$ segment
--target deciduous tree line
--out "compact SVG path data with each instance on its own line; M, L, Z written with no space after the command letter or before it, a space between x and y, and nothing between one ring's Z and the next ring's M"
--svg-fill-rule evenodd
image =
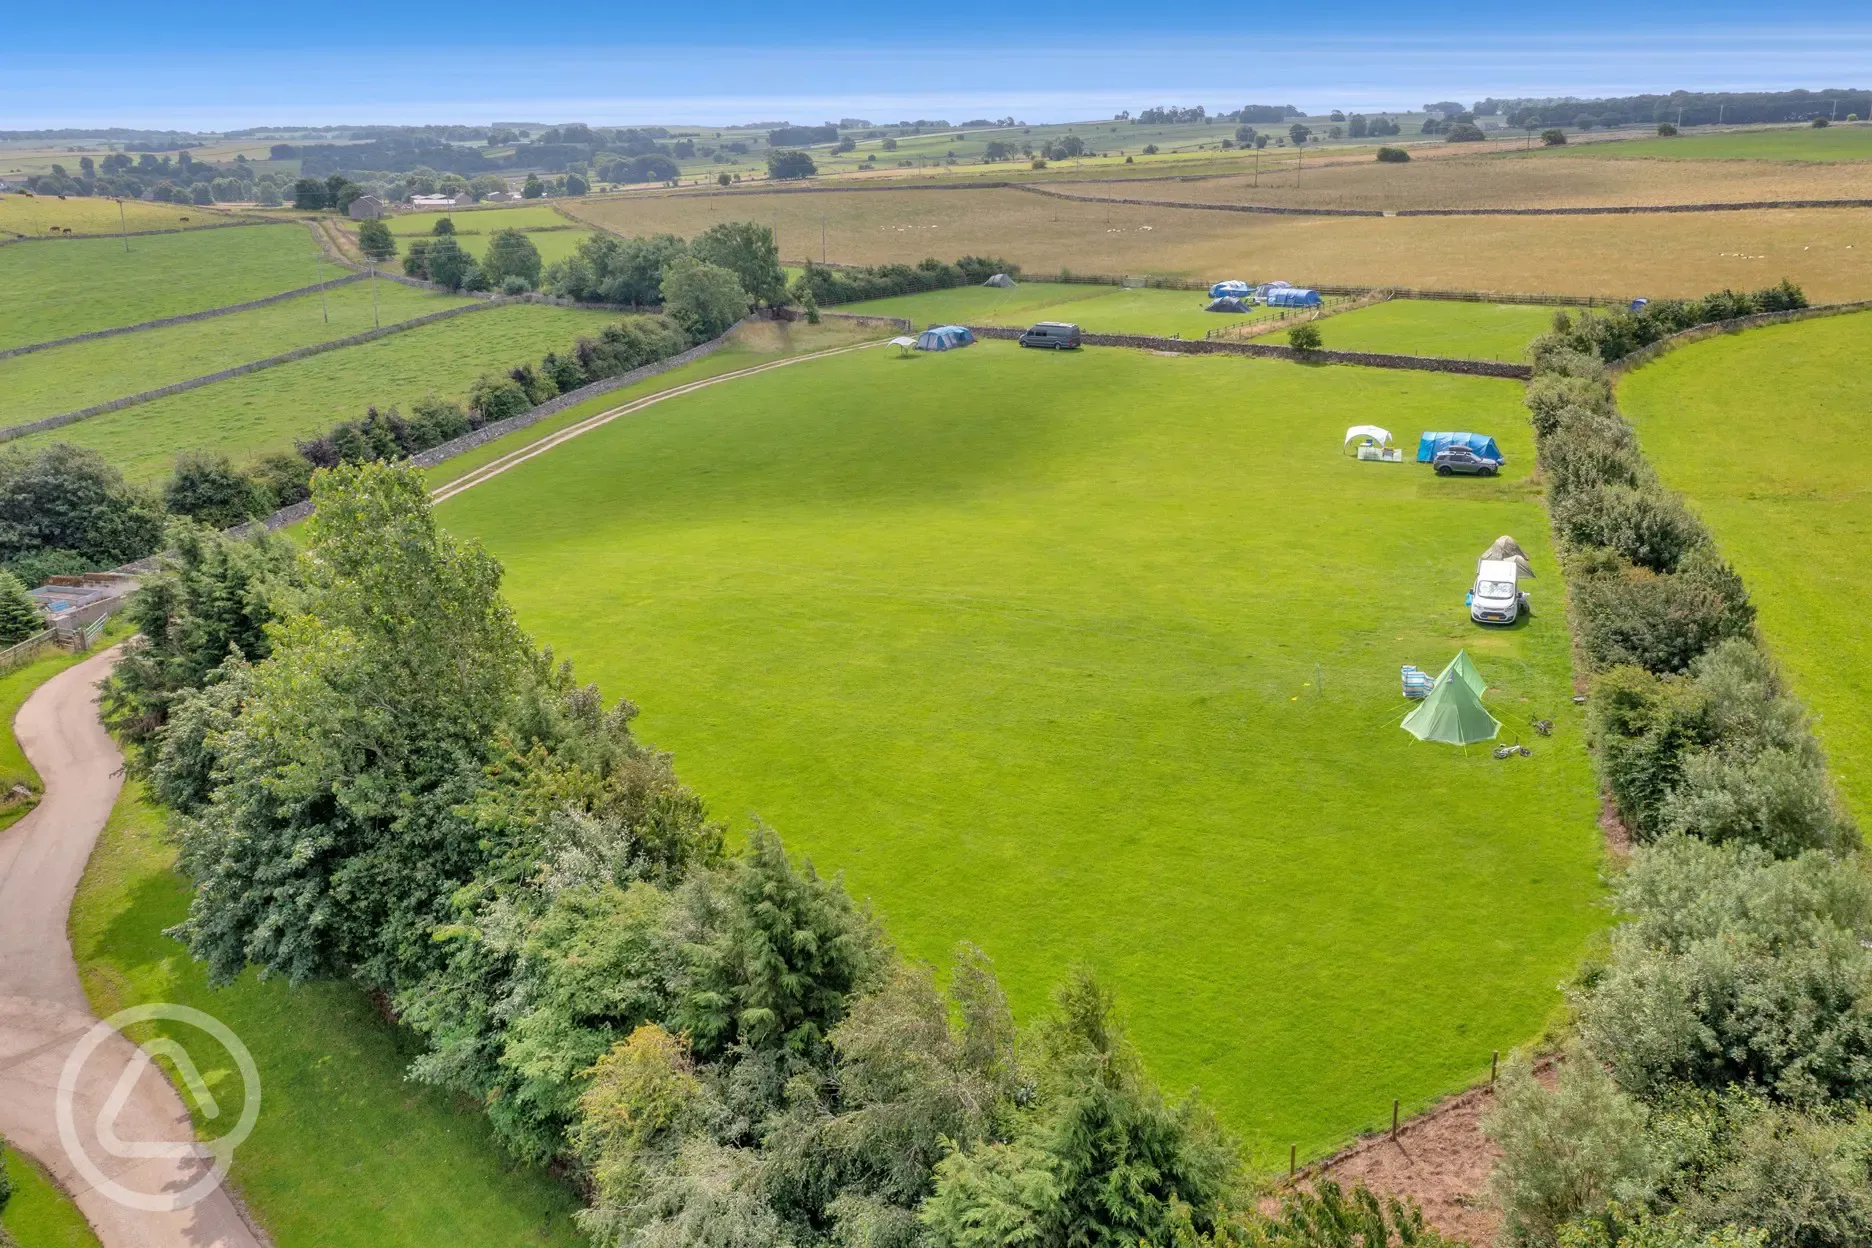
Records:
M1849 1248L1872 1240L1872 887L1858 830L1834 793L1807 718L1758 642L1748 594L1695 513L1656 478L1617 407L1604 365L1672 327L1769 305L1801 306L1799 290L1785 284L1752 297L1728 294L1611 317L1556 318L1555 332L1538 341L1528 397L1551 514L1572 587L1571 611L1581 653L1592 674L1588 721L1600 774L1636 847L1614 890L1624 920L1570 990L1578 1037L1551 1090L1521 1061L1511 1064L1489 1129L1505 1152L1493 1181L1511 1243L1528 1247Z

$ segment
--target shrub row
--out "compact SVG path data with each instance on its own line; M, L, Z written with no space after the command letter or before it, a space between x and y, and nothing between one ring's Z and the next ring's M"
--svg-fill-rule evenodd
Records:
M1810 306L1802 289L1786 279L1777 285L1749 293L1724 290L1691 300L1655 300L1634 309L1618 310L1603 314L1582 313L1576 322L1564 316L1556 317L1554 332L1537 340L1533 351L1537 365L1544 355L1571 352L1590 354L1611 363L1666 337L1700 325L1762 313L1798 310Z
M981 284L999 272L1018 277L1020 266L999 259L965 256L951 264L929 257L914 266L900 264L833 268L808 261L804 272L793 282L794 297L804 303L808 294L814 304L822 306Z
M1576 634L1592 681L1588 724L1603 781L1639 845L1614 887L1624 921L1570 991L1578 1039L1552 1087L1543 1087L1524 1058L1511 1063L1485 1129L1503 1150L1490 1187L1503 1212L1505 1242L1535 1248L1850 1248L1872 1241L1872 923L1872 877L1865 872L1858 832L1836 799L1805 713L1756 642L1748 596L1696 516L1656 479L1615 405L1603 362L1622 353L1638 318L1625 317L1614 332L1564 326L1543 344L1528 395L1555 531L1570 573ZM1738 298L1726 293L1680 306L1722 320Z

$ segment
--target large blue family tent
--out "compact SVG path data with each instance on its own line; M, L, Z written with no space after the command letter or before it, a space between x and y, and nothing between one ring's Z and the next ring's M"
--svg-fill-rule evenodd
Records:
M928 351L939 351L971 345L975 342L975 337L967 327L958 325L933 326L917 336L916 349Z
M1504 459L1492 437L1468 432L1426 432L1421 434L1416 460L1420 463L1430 463L1437 452L1451 446L1465 447L1480 456L1499 461Z
M1265 297L1266 304L1271 307L1293 308L1308 307L1318 307L1323 303L1318 291L1309 288L1287 287L1278 287L1268 291Z
M1225 280L1214 283L1208 291L1212 299L1228 297L1240 299L1253 295L1253 289L1248 283L1238 280Z

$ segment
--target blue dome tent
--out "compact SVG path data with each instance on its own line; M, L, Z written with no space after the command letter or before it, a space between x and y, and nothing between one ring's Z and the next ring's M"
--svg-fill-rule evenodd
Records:
M1254 289L1247 283L1239 280L1225 280L1214 283L1208 291L1212 299L1229 297L1239 299L1251 297Z
M957 325L933 326L922 332L916 340L916 348L925 351L940 351L971 345L975 342L975 337L967 327Z
M1323 303L1318 291L1309 288L1281 287L1270 290L1265 297L1266 304L1271 307L1318 307Z
M1437 452L1451 446L1465 447L1480 456L1499 461L1505 460L1493 438L1489 436L1465 432L1426 432L1421 434L1416 458L1419 463L1430 463Z

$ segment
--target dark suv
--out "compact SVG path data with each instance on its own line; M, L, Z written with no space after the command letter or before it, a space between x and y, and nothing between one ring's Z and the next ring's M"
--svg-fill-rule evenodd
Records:
M1448 446L1436 452L1431 462L1437 474L1441 476L1462 475L1475 475L1492 476L1497 474L1503 461L1482 456L1463 446Z
M1081 345L1081 329L1075 324L1052 322L1042 322L1034 325L1020 335L1019 344L1023 347L1062 349L1078 349Z

